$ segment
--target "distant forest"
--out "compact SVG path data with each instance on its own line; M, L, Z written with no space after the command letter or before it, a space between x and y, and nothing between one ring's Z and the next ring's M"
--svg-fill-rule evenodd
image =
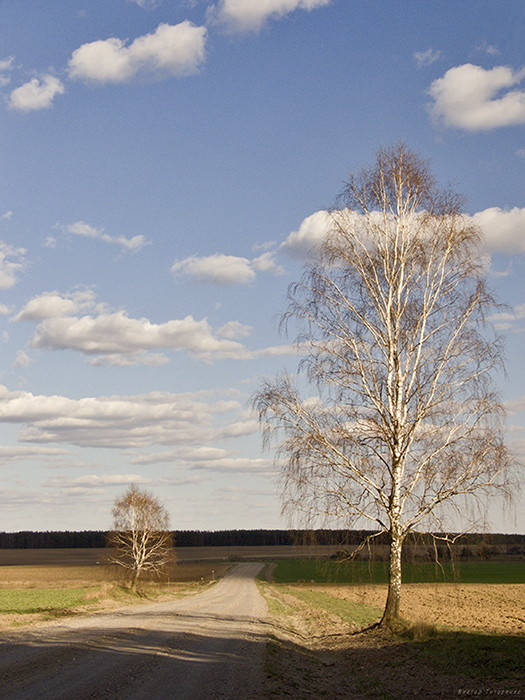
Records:
M361 530L314 530L310 531L288 530L259 530L189 531L174 531L175 547L252 546L315 545L334 545L344 547L358 544L374 532ZM41 532L23 531L14 533L0 533L0 549L102 548L106 546L107 531L51 531ZM459 536L456 544L469 545L517 545L525 548L525 535L511 534L470 533ZM407 544L430 544L430 536L412 532L407 539ZM374 544L388 544L388 535L385 533L372 539Z

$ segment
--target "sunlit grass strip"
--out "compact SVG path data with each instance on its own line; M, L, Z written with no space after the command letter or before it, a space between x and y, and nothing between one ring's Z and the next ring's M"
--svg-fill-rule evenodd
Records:
M75 589L27 589L23 590L5 589L0 590L0 613L9 614L25 614L66 610L88 603L95 602L91 600L86 600L86 595L93 588L77 588Z
M468 561L456 563L446 562L440 565L428 562L405 562L403 569L403 583L426 583L453 582L487 584L514 584L525 583L525 561L502 562L498 561L483 561L477 562ZM320 583L369 583L380 584L388 582L388 562L344 561L310 560L291 560L279 561L273 573L273 580L277 583L309 582Z
M278 589L292 595L302 601L313 607L324 610L326 613L337 615L343 622L363 626L371 625L379 621L381 617L382 611L378 608L334 597L322 592L277 586Z

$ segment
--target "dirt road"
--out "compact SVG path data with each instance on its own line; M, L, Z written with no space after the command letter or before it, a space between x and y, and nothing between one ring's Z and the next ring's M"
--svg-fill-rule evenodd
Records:
M114 612L67 620L59 624L43 625L27 630L2 634L0 641L0 699L5 700L206 700L258 700L264 697L263 663L265 643L263 625L268 610L252 579L263 565L246 563L238 565L213 587L196 596L170 602L135 606Z

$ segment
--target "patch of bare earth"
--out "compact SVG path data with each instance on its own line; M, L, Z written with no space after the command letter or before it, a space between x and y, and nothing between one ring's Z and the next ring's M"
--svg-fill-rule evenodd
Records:
M501 634L525 634L525 584L404 584L403 589L401 607L401 618L414 622ZM317 586L315 590L324 592L335 597L383 609L386 601L387 590L386 586L377 585L361 586L340 586Z
M293 594L295 586L288 587L287 592L272 586L265 588L272 612L273 636L268 645L266 665L268 698L275 700L290 698L296 700L324 698L331 700L362 700L374 698L411 700L468 697L524 697L525 686L521 680L490 680L464 675L450 675L432 663L425 663L420 644L415 643L413 637L425 639L426 625L435 624L458 626L481 632L507 634L524 634L525 585L417 585L404 587L403 612L415 622L411 637L396 635L377 629L358 629L355 625L345 624L336 614L329 614L298 599ZM302 590L321 591L333 596L382 608L387 590L382 585L370 587L301 585Z

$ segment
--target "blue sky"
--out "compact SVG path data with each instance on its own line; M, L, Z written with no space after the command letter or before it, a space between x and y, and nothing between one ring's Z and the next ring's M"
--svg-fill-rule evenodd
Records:
M277 0L131 0L0 0L0 350L1 354L0 399L1 530L109 528L112 500L133 481L157 493L168 507L174 529L284 528L271 453L263 452L255 419L247 405L261 378L295 367L298 359L276 327L289 284L299 277L307 248L323 235L322 208L332 205L348 173L373 160L377 148L402 139L431 162L438 180L466 196L466 213L485 229L492 285L509 308L493 319L507 337L507 375L499 380L508 413L508 441L520 457L525 456L524 292L525 214L525 7L521 0L491 1ZM491 530L525 532L525 505L521 501L514 519L493 508Z

